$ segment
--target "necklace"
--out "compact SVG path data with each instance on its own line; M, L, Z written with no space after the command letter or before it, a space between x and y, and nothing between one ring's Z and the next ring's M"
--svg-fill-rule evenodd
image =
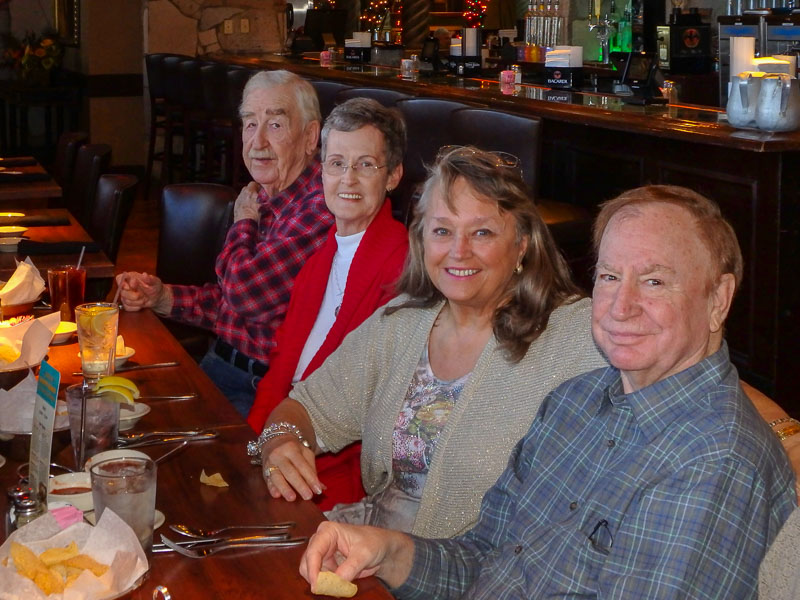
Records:
M338 263L339 252L337 250L334 256L332 266L334 289L337 304L334 311L335 318L336 316L337 318L343 301L344 289L339 279L338 266L337 261Z

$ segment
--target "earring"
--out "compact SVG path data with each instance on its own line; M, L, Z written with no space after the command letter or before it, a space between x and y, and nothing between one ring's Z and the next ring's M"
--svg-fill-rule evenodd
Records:
M517 275L520 275L523 271L523 267L521 263L518 263L514 269L514 273Z

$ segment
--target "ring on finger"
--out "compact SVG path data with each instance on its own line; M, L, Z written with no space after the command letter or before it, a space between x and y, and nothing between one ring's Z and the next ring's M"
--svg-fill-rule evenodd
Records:
M274 466L269 466L264 468L264 475L268 478L270 478L273 472L274 471L279 470L279 467L272 465Z

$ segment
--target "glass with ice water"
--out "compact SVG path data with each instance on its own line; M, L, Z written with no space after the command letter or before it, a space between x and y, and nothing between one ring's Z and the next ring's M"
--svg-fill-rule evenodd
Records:
M101 375L110 375L114 373L115 348L118 325L118 306L111 303L89 303L80 305L75 308L77 331L81 355L82 368L85 381L88 387L94 388Z
M82 470L86 460L99 452L113 448L118 440L119 410L120 406L118 402L107 400L101 395L93 393L81 384L76 384L67 388L65 393L67 406L71 439L76 467ZM81 453L81 414L84 397L86 414L84 426L83 448Z
M155 515L156 481L156 465L150 458L122 457L102 461L92 466L90 472L93 500L96 519L98 522L106 508L110 509L132 528L145 551L151 550Z

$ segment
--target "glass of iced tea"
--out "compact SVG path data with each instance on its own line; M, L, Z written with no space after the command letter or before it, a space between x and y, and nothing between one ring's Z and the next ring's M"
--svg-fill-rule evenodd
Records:
M114 374L115 349L118 326L119 306L112 303L88 303L77 306L75 310L78 337L81 355L82 370L85 382L88 387L93 389L102 375L109 375Z
M75 321L75 308L84 302L86 278L86 273L85 269L67 265L50 269L48 273L48 283L51 299L51 304L54 311L61 311L61 321Z
M150 458L123 457L105 460L93 465L90 470L92 492L95 515L98 523L105 509L110 509L133 529L145 551L151 549L155 515L156 483L157 466Z

